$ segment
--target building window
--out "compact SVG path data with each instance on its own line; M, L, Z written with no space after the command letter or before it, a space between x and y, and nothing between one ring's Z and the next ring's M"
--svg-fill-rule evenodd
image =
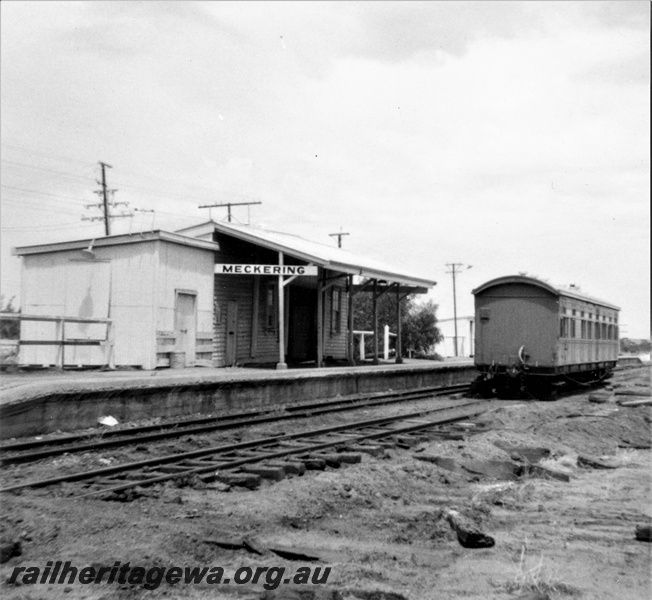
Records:
M331 290L331 334L337 334L341 333L341 318L342 314L341 307L341 303L342 289L334 287Z
M266 285L265 302L265 330L275 330L277 326L277 284L270 283Z

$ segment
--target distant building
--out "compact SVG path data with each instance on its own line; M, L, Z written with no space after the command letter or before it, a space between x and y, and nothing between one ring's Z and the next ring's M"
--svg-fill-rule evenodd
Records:
M457 356L455 352L455 322L454 318L439 319L437 325L444 339L440 343L435 346L435 352L445 358L456 357L473 357L474 353L475 333L475 318L472 316L457 317Z
M287 363L314 362L320 367L326 359L354 361L352 304L355 293L395 294L400 300L409 294L426 293L436 282L405 274L370 259L358 257L342 249L291 235L238 224L211 221L173 233L159 231L15 248L14 253L22 258L22 314L19 364L24 365L83 366L129 366L150 369L167 366L224 366L271 363L286 369Z

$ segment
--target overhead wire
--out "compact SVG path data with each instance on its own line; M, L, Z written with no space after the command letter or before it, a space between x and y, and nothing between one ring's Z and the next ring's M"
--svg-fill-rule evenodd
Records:
M36 210L41 212L45 209L52 213L75 215L79 215L79 212L64 209L59 209L55 207L49 206L27 204L22 200L15 199L11 198L3 199L3 202L10 206L15 206L15 207L27 210Z
M101 224L96 223L90 224L83 224L68 223L60 225L37 226L15 227L0 227L2 231L16 232L43 231L52 231L68 229L83 229L93 227L97 227Z
M35 155L50 158L56 160L88 166L95 166L95 163L91 163L63 157L56 155L46 153L23 147L5 143L2 143L1 146L15 150L23 151L24 152Z
M0 183L0 187L3 188L15 191L19 191L27 193L31 193L46 196L62 199L66 203L70 204L85 203L89 202L89 199L74 199L69 197L51 193L47 192L43 192L38 190L34 190L1 184Z
M1 159L1 162L10 165L15 166L19 166L25 168L29 168L45 172L56 174L60 176L87 181L91 180L91 176L83 176L45 168L9 160L5 159Z
M163 190L135 185L121 181L112 181L112 184L123 188L158 194L173 199L184 199L205 202L207 198L187 194L183 192L174 192L170 190ZM31 169L88 182L92 179L97 182L94 178L84 176L6 159L2 159L3 163L7 165ZM2 143L3 147L9 148L35 155L89 167L96 167L97 164L55 155L11 144ZM69 204L78 203L88 203L90 200L77 199L53 193L2 184L5 189L55 198L59 198ZM180 185L188 186L188 184L180 184L171 180L120 169L115 169L116 173L160 181L167 181ZM179 213L155 209L158 214L167 215L187 221L201 221L201 216L194 217ZM225 193L245 199L251 199L251 196L234 192L228 192L218 189L216 193ZM217 190L190 185L197 190L201 190L214 196Z

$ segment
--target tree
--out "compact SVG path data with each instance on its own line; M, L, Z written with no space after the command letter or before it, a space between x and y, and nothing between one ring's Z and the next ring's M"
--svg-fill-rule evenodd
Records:
M373 293L362 292L354 297L354 328L357 330L373 330ZM396 294L390 291L379 297L377 302L378 322L381 332L384 325L389 325L391 331L396 331L397 327L396 310ZM413 298L409 296L401 301L401 314L402 322L404 322L413 304Z
M411 349L418 353L424 354L428 354L436 343L442 341L443 337L437 327L437 320L436 313L438 306L432 299L422 304L412 306L410 311L405 321L404 328L403 344L404 348Z
M13 320L5 319L0 319L0 338L5 339L19 339L20 335L20 321L12 319ZM14 297L7 301L6 302L4 296L0 294L0 312L13 313L18 313L21 311L13 306Z
M645 353L650 352L651 348L651 344L650 340L642 339L632 339L624 337L620 339L620 348L621 352L626 353L634 354L639 353Z
M413 296L407 296L401 303L402 341L403 356L407 355L407 348L426 355L432 346L443 339L436 325L437 321L436 314L438 306L432 300L421 304L416 303ZM373 331L373 299L371 293L360 293L354 297L354 330ZM377 304L379 335L380 341L384 325L388 325L393 333L397 331L396 294L389 292L379 297ZM373 342L369 336L365 341L366 351L371 353Z

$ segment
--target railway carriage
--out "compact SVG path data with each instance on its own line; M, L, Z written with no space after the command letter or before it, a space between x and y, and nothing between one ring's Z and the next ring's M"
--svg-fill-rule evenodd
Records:
M616 364L619 349L618 334L619 308L607 302L584 295L576 288L560 288L533 277L519 275L501 277L487 282L474 290L476 327L475 362L479 375L474 384L474 391L486 396L497 394L501 397L553 397L559 388L566 385L587 385L601 381L610 376Z

